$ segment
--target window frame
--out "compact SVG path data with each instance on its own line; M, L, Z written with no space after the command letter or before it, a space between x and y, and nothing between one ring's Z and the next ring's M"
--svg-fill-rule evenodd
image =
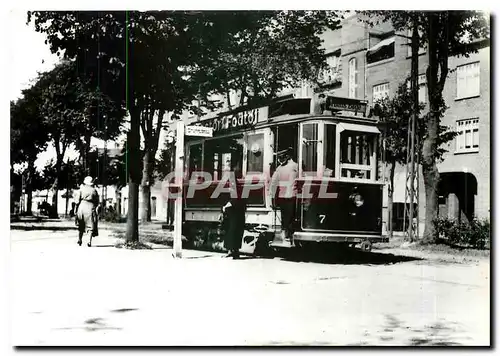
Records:
M461 65L457 65L456 70L456 96L455 100L459 100L477 97L481 96L481 70L480 61L475 61L467 63ZM466 90L472 86L467 82L468 77L466 68L469 67L474 68L475 65L477 65L477 90L473 94ZM462 87L459 83L460 78L459 75L462 67L465 74L462 79L464 80L463 89L461 90ZM472 78L476 77L475 73L472 73L471 76Z
M355 124L339 123L336 129L336 159L335 176L337 180L342 181L359 182L372 183L378 181L377 158L378 146L378 140L375 136L371 153L371 160L370 165L357 165L349 163L342 163L341 160L342 156L341 151L341 136L343 132L348 131L356 132L366 134L372 134L380 136L380 131L375 127L374 129L373 127ZM361 167L366 168L370 167L370 178L356 178L342 177L342 169L344 168L348 169ZM357 167L350 167L355 166Z
M473 117L475 118L460 119L456 121L456 129L457 135L455 139L455 154L472 153L478 153L480 149L479 128L479 117ZM466 147L467 135L467 131L470 131L471 147L469 148ZM477 132L477 147L474 147L474 132ZM460 148L459 140L462 140L463 148ZM463 126L459 125L464 122ZM470 121L470 123L466 122Z
M375 97L375 88L380 87L386 85L387 85L387 93L386 97L389 97L390 95L390 82L384 82L372 86L372 104L376 102ZM377 100L380 99L384 98L382 96L381 98L377 98Z
M322 173L320 176L320 170L323 166L323 149L324 139L323 141L324 133L324 121L320 120L312 120L299 123L299 146L298 165L299 170L298 175L300 178L307 179L316 178L322 176ZM304 125L308 125L311 124L317 124L316 157L316 169L315 174L311 174L311 173L315 171L306 171L310 174L304 175L305 172L302 165L303 159Z
M348 97L351 98L355 98L357 97L358 85L357 81L358 77L358 65L357 60L359 60L355 57L351 57L348 62ZM351 68L351 63L353 63L353 68ZM352 81L351 83L351 79L352 77Z
M412 56L412 45L411 41L412 41L413 30L412 29L408 29L407 32L407 58L411 58ZM424 46L419 46L418 56L425 54L427 52L427 48L424 44ZM418 30L419 37L420 39L423 35L422 31Z

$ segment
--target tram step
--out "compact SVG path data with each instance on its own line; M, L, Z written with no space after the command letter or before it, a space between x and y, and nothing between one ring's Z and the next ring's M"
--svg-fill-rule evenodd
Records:
M277 239L272 242L271 242L270 246L272 247L281 248L291 248L292 246L291 242L286 240Z

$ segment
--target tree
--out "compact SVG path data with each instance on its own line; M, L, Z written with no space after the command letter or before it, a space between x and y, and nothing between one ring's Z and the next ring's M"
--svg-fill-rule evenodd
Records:
M393 207L394 177L396 164L406 164L408 127L413 111L412 93L409 86L405 82L400 84L395 95L391 98L386 97L375 102L374 104L373 115L378 116L380 121L379 122L383 132L383 143L382 148L384 151L382 155L385 163L389 164L388 206L389 234L389 238L392 238L393 226ZM419 141L424 137L425 129L423 125L418 125L417 130ZM420 102L419 109L419 116L425 105ZM417 124L422 122L418 119Z
M11 126L11 165L26 163L27 167L25 171L20 173L26 177L25 184L25 188L27 196L27 205L26 214L31 215L33 185L36 172L34 164L38 154L45 149L49 140L48 131L40 113L39 100L40 99L37 93L32 87L23 91L23 97L15 102L10 102Z
M233 35L227 37L226 41L213 49L219 51L216 55L209 53L201 58L199 62L202 69L197 74L201 77L197 79L203 91L205 83L212 85L214 91L224 95L230 108L233 104L237 106L276 97L283 88L295 87L304 80L315 80L319 71L325 67L324 52L321 48L320 34L328 28L335 29L340 26L340 15L332 11L247 11L235 13L231 21L226 22L226 27L232 28ZM230 103L230 92L239 93L239 102ZM205 106L211 107L210 102L204 102Z
M81 80L76 71L76 63L69 61L65 61L55 66L53 70L40 74L32 88L33 96L27 97L37 108L37 112L56 151L56 159L54 163L55 174L52 187L53 191L52 204L57 215L58 193L65 154L70 145L77 143L77 148L82 136L86 140L86 145L81 146L84 153L88 151L91 136L95 135L96 131L90 123L100 120L98 115L102 109L111 116L113 122L117 122L116 117L120 115L120 110L109 104L110 100L87 86L85 82ZM118 129L116 124L108 131L111 136L116 136Z
M476 53L478 49L478 40L489 40L489 28L488 19L479 11L430 11L428 12L417 12L416 17L420 33L419 42L420 47L426 46L429 60L426 72L427 87L429 102L429 111L425 118L426 135L423 139L422 152L422 165L426 199L425 219L426 223L423 238L423 243L431 243L435 241L435 229L432 222L437 218L438 208L438 194L439 174L437 163L443 153L442 142L440 138L440 122L447 108L443 96L443 92L447 77L450 71L448 65L448 58L454 56L467 56L472 53ZM372 24L380 21L391 22L396 31L406 32L411 29L416 12L406 11L373 11L375 12L363 12L372 18L367 21Z
M138 241L138 190L142 177L148 178L152 171L151 166L157 148L158 124L153 130L152 117L167 112L181 113L184 108L199 113L192 100L197 98L204 101L205 105L210 107L209 93L220 92L226 77L218 75L228 68L227 63L221 63L219 59L223 53L234 53L238 48L238 37L255 24L249 12L163 12L33 12L28 16L34 18L36 30L45 33L53 52L64 51L65 58L78 59L79 73L85 73L95 82L99 82L101 90L117 102L124 102L130 118L127 142L127 157L129 200L126 240ZM315 19L314 12L297 12L281 18L279 12L264 14L259 12L265 20L258 23L263 32L269 26L268 37L274 39L273 43L277 45L285 38L275 39L273 31L290 34L288 50L297 40L314 37L319 31L307 21ZM298 61L294 58L285 62L297 71L307 72L310 62ZM143 175L140 169L140 135L141 121L147 146L143 159ZM286 83L279 76L272 79L268 95L274 95L279 87ZM311 51L320 45L319 39L313 39L294 52L304 55L309 44ZM264 62L266 53L262 52L259 64L254 66L254 71ZM295 26L289 26L286 31L279 27L287 24L289 19ZM142 187L147 189L151 180L145 179ZM296 54L285 53L283 48L282 59ZM258 74L252 77L244 76L245 80L256 80ZM275 61L273 68L278 69L281 64ZM240 68L244 68L247 63L239 63ZM324 21L329 21L325 12Z

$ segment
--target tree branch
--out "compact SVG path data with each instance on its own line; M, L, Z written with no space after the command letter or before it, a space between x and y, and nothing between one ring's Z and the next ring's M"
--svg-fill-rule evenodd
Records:
M448 11L443 14L444 18L441 28L445 29L444 30L444 35L440 43L440 48L438 52L441 70L440 75L438 86L439 92L443 92L445 83L448 73L448 63L449 41L449 13Z
M156 128L154 136L154 145L155 151L157 150L159 142L159 138L163 121L163 118L165 114L165 110L160 108L159 113Z

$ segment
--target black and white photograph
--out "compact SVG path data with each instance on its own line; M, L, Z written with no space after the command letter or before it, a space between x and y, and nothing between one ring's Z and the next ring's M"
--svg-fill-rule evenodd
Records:
M492 273L493 171L493 54L491 47L494 12L475 10L235 10L173 10L166 1L163 9L121 9L41 10L13 9L8 14L8 57L10 116L10 176L10 235L4 237L8 264L6 289L10 347L224 347L228 346L265 347L489 347L493 345Z

